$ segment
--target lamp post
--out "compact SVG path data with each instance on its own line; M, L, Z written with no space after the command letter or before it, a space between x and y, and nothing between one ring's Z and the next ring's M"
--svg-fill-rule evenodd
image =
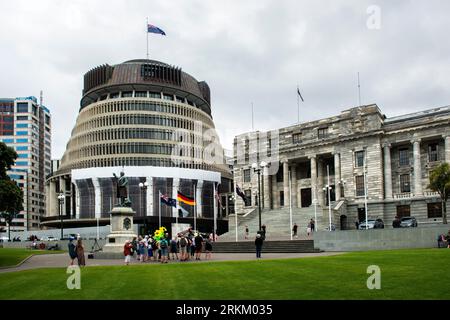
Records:
M236 232L235 239L237 243L238 241L238 225L237 214L236 210L234 210L235 220L235 234ZM235 202L234 202L236 197L235 196L234 194L229 197L229 200L233 202L233 207Z
M330 184L329 167L329 165L327 165L327 185L322 189L325 191L327 191L328 195L328 199L329 217L329 231L332 231L332 227L331 210L331 193L330 193L332 188Z
M139 186L141 190L142 206L144 214L144 233L145 235L147 231L146 218L146 208L144 199L143 195L146 191L149 185L147 181L143 182L145 183L140 182L139 185Z
M260 177L261 172L268 164L264 161L263 160L260 164L254 163L253 162L252 167L255 173L257 173L258 177L258 191L257 198L258 204L259 224L259 230L260 232L262 227L261 218L261 203L260 199L261 197L260 190L261 192Z
M64 203L65 197L64 193L60 192L58 196L59 204L59 208L60 222L61 236L61 240L63 240L63 223L62 206Z

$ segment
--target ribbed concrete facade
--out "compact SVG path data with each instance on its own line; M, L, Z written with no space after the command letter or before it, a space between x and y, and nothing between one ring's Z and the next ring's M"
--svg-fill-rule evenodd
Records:
M129 178L129 196L138 217L159 216L159 192L173 198L179 190L188 196L197 197L197 208L185 207L184 218L193 217L196 208L197 217L213 218L214 212L213 204L214 184L225 197L231 192L231 175L223 157L223 151L216 133L211 113L209 86L204 82L199 82L178 68L154 60L132 60L115 66L104 65L93 69L85 75L84 87L79 114L58 169L48 181L50 201L47 210L47 217L59 216L57 195L62 192L66 197L62 210L63 215L72 219L92 219L109 217L109 212L117 201L114 193L115 187L112 175L123 170ZM162 206L162 216L177 218L179 208L173 209ZM227 208L218 213L219 219L228 213ZM139 183L147 182L147 189L139 189ZM49 224L55 224L55 219L49 218Z

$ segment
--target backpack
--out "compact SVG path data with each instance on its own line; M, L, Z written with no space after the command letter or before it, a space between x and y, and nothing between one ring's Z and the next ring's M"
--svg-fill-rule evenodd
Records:
M162 241L161 239L160 246L162 249L168 248L167 247L167 242L164 238Z

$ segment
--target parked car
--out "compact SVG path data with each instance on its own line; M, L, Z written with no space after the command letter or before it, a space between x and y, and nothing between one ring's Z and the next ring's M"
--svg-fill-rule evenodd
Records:
M367 228L368 229L382 229L384 228L384 224L383 220L378 218L379 219L368 219ZM359 230L365 230L366 228L366 221L363 221L359 226Z
M47 236L49 237L45 237L41 240L44 241L55 241L59 240L57 239L53 236Z
M1 236L0 238L0 242L8 242L9 240L9 238L5 236Z
M411 227L417 227L418 225L418 223L415 217L403 217L402 219L401 217L400 227L404 228Z

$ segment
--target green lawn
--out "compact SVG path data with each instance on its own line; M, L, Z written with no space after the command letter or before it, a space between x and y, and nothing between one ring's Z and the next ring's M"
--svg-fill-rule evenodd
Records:
M448 270L450 263L450 249L425 249L423 250L406 250L362 252L326 257L296 259L175 264L160 264L83 268L81 274L81 290L68 290L66 286L67 275L65 269L42 269L0 274L0 299L202 299L332 299L450 299L450 274ZM381 290L367 290L366 281L369 276L366 272L368 265L378 265L381 269Z
M57 253L61 253L64 251L35 250L15 248L0 248L0 267L4 267L15 266L29 256L34 255L46 254Z

